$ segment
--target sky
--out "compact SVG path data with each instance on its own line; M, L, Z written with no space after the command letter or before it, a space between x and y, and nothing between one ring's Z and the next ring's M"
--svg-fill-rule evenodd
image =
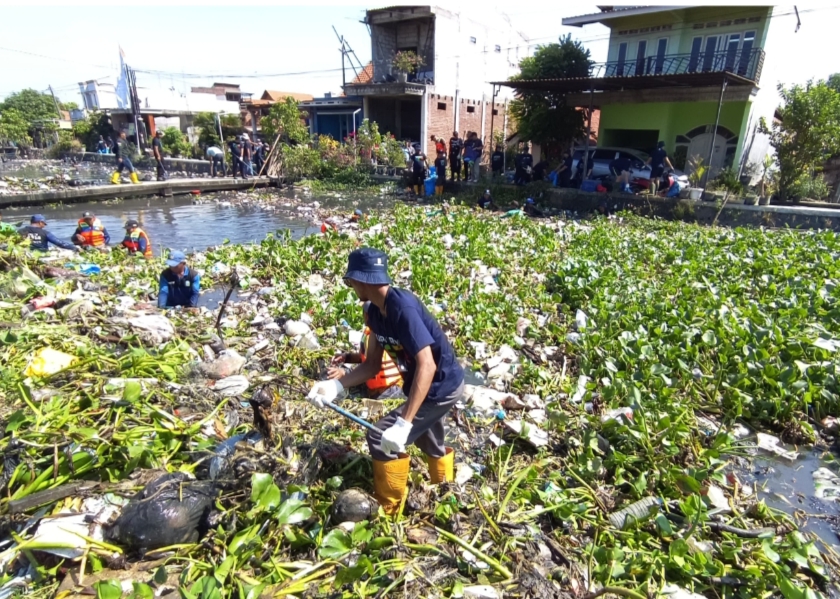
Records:
M342 78L340 46L332 27L346 38L363 65L370 59L370 39L366 26L360 23L365 9L387 5L325 5L316 1L301 5L234 6L225 4L177 6L154 0L138 5L111 2L98 6L39 6L37 1L18 6L1 2L3 17L0 21L0 98L26 87L45 91L51 86L60 100L81 103L78 87L80 81L110 77L114 83L119 66L119 46L125 51L126 62L137 71L139 87L175 88L183 92L191 86L206 86L217 80L241 84L241 90L259 95L266 89L309 93L319 97L326 92L340 92ZM840 69L832 48L840 16L840 0L799 4L802 23L795 46L779 60L773 73L763 73L762 84L774 82L803 83L811 78L823 78ZM594 61L606 61L608 29L602 26L562 27L562 17L598 12L595 4L571 3L541 3L473 4L467 6L507 13L515 27L536 45L553 42L568 31L590 49ZM437 4L455 12L463 7L457 3L442 1ZM348 80L354 75L348 67Z

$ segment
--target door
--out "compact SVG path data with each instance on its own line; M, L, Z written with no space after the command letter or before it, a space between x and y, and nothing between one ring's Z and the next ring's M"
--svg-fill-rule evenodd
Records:
M730 72L734 72L736 63L737 56L741 38L740 33L729 34L726 48L725 63L724 70Z
M615 76L621 77L625 76L625 66L626 58L628 47L627 43L624 42L619 45L618 58L616 66L616 71Z
M642 40L638 42L635 75L640 76L648 73L645 67L646 53L646 48L647 44L646 40Z
M747 31L743 37L743 43L741 49L740 58L738 68L738 74L744 76L753 76L756 67L752 59L752 51L755 39L756 31Z
M655 74L662 74L664 66L668 39L666 38L660 38L657 43L657 47L655 65Z
M689 161L696 156L702 159L704 164L712 164L706 178L715 177L723 167L724 163L726 147L726 140L723 136L710 133L703 133L693 138L690 143L687 152L687 156ZM711 163L709 163L709 156L712 149L712 143L714 146Z
M691 54L689 59L688 72L695 72L698 66L701 52L703 39L702 37L695 37L692 42Z
M708 36L706 39L705 48L703 58L703 63L702 70L705 72L717 70L715 67L715 60L718 42L718 36Z

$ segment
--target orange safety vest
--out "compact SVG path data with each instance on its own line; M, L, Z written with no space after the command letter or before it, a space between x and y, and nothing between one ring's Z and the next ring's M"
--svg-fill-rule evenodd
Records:
M382 363L382 367L375 377L367 381L366 385L370 390L377 391L384 390L402 382L402 377L398 367L388 353L383 350ZM363 363L365 361L371 330L366 326L363 336L363 351L361 355Z
M134 253L138 252L140 248L139 241L140 237L145 238L146 242L146 249L143 253L144 257L151 258L152 256L152 246L149 237L143 230L138 228L126 235L122 243L122 245L128 249L130 253Z
M96 247L105 246L104 227L98 218L94 220L92 225L88 224L84 219L80 219L77 224L79 228L80 234L84 239L83 246L89 246Z

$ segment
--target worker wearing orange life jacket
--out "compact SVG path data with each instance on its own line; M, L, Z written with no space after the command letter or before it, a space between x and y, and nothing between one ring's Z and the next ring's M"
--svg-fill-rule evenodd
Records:
M386 352L382 359L382 368L376 376L365 383L372 398L378 397L393 387L401 388L403 382L399 367ZM363 309L366 324L358 353L347 353L338 355L333 359L329 373L329 379L338 378L344 374L344 370L338 367L343 363L353 364L364 363L371 331L367 325L367 313L370 302L365 302Z
M121 244L127 248L130 254L139 254L147 258L152 258L152 246L149 237L143 230L139 228L139 223L135 220L128 220L125 225L126 235Z
M77 223L77 228L73 237L73 242L78 245L84 248L89 248L104 249L110 243L110 236L101 221L90 212L85 212L82 217Z

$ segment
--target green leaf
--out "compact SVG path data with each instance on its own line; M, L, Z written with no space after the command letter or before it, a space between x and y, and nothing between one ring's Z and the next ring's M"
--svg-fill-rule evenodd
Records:
M804 599L805 593L791 581L791 580L778 572L777 576L780 590L785 599Z
M10 416L5 431L8 432L13 432L18 431L19 427L30 420L22 410L17 410Z
M223 586L231 570L235 567L236 558L232 555L228 555L216 569L213 574L215 578Z
M148 585L144 583L137 582L133 582L133 591L129 598L130 599L154 599L155 595L153 589Z
M161 585L167 582L168 577L165 565L161 565L156 569L154 577L154 581L157 585Z
M673 529L670 522L665 515L660 513L656 515L655 520L656 524L660 531L663 535L668 537L673 536Z
M717 338L713 331L709 330L702 335L702 339L705 344L712 346L717 346Z
M100 581L94 584L97 599L120 599L122 595L122 588L119 582L112 580L107 580L105 581Z
M764 554L770 561L774 563L778 563L780 559L779 555L772 547L766 539L762 544L762 550Z
M352 549L352 541L350 535L340 529L336 528L329 532L322 540L318 553L320 557L328 559L338 559L349 553Z
M252 476L252 487L251 500L256 504L255 511L268 510L275 509L280 503L280 491L270 475L265 473L254 473Z
M297 524L306 520L312 516L312 512L311 508L299 499L290 498L283 502L276 514L276 518L280 524Z
M128 381L125 386L123 393L123 399L127 402L132 403L136 403L140 398L142 390L140 383L136 381Z

